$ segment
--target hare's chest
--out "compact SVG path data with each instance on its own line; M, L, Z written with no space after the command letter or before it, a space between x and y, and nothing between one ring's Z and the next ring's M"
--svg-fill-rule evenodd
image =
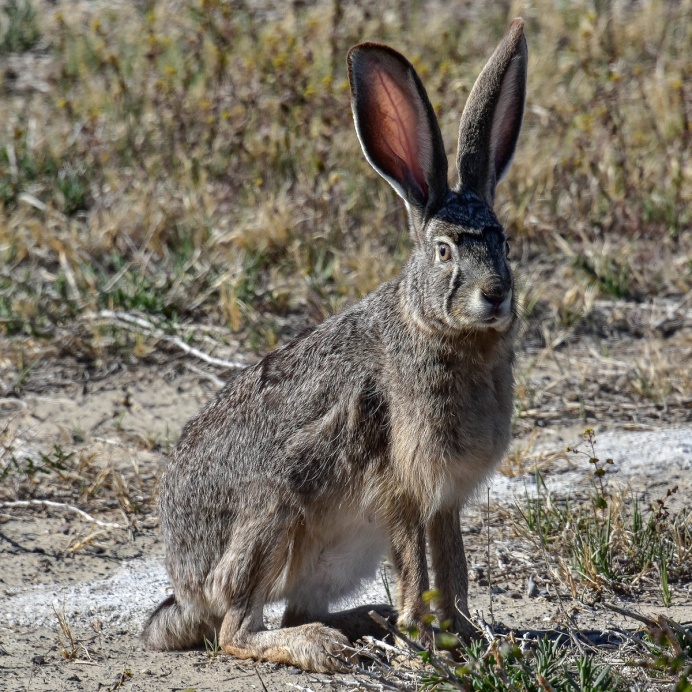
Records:
M396 465L400 470L400 477L418 497L431 497L436 506L446 506L463 501L493 469L501 459L509 443L513 402L511 370L499 372L490 371L483 376L449 378L420 397L411 396L407 401L402 396L400 408L392 422L392 447Z
M447 407L448 415L439 421L440 425L437 437L439 447L437 451L451 495L461 498L468 496L485 477L492 471L502 458L510 441L513 406L513 385L510 372L488 373L486 377L464 382L454 388Z

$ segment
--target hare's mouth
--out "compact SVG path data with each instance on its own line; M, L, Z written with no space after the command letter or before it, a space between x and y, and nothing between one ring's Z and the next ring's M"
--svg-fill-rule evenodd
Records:
M512 289L500 297L496 296L489 296L481 290L477 290L472 303L470 312L474 315L476 323L480 328L490 328L498 330L503 330L508 326L512 318Z
M510 312L509 314L494 315L485 319L480 322L481 328L494 329L498 331L504 331L509 327L512 320L512 316Z

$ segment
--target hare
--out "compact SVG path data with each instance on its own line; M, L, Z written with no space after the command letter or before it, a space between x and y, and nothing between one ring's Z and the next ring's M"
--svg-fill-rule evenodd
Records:
M430 588L425 545L429 541L440 618L465 640L474 633L467 618L467 572L459 515L462 504L502 457L510 438L516 310L506 236L492 209L496 186L510 166L524 116L528 53L521 19L515 19L478 78L461 117L457 162L459 181L452 191L448 186L447 159L435 113L417 73L404 57L385 45L362 43L349 50L348 65L356 130L366 159L405 201L414 248L399 277L303 336L272 352L228 382L215 399L186 425L160 482L160 520L174 593L151 614L143 630L143 644L150 650L176 650L198 645L217 630L221 649L238 657L285 663L316 672L340 670L347 643L365 634L382 633L365 608L330 613L329 606L357 590L363 580L372 577L387 552L398 576L397 614L386 606L374 606L384 617L398 617L399 626L416 626L423 640L430 641L429 612L422 594ZM281 628L269 630L263 624L263 604L281 599L287 602Z

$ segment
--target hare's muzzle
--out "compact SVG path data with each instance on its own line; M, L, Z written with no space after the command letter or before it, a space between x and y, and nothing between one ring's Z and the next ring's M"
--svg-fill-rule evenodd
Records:
M496 283L479 287L476 302L477 320L485 327L489 327L501 331L507 328L511 322L512 314L512 286L502 283Z

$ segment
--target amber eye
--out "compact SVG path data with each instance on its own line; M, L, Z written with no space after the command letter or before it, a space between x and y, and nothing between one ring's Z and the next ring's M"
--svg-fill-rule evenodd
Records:
M438 243L438 257L440 261L445 262L451 260L452 256L452 252L450 246L446 243Z

